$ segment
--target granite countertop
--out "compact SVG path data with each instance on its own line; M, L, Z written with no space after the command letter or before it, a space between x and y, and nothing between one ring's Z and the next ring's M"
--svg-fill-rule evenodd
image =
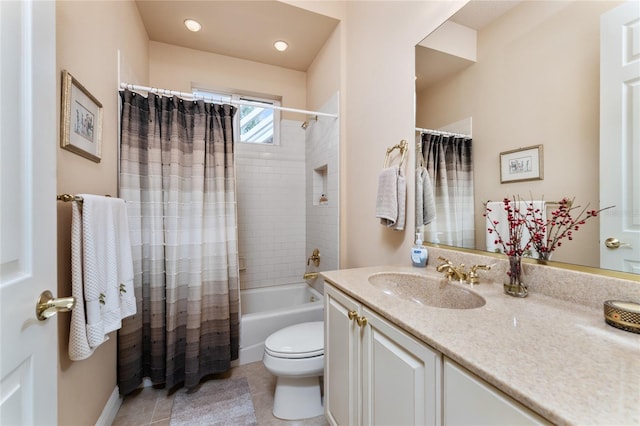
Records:
M445 280L433 267L423 268L391 266L373 267L321 272L325 280L480 377L555 424L580 424L623 425L640 424L640 335L616 329L606 324L603 318L603 310L564 301L531 291L527 298L514 298L503 293L502 285L491 281L473 286L453 282L447 285L460 286L481 295L487 302L483 307L472 309L447 309L425 306L389 295L368 283L368 276L381 272L403 272L428 275L434 279Z

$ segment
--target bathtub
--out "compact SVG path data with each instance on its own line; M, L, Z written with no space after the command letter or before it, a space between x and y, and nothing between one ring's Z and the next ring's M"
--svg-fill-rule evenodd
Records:
M274 332L287 326L310 321L323 321L323 295L305 283L300 283L245 290L240 291L241 314L240 327L240 347L238 364L241 365L263 360L264 342L268 336Z

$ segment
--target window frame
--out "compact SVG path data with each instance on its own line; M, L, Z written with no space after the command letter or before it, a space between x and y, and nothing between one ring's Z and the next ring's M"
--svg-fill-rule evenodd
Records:
M233 121L234 141L241 143L245 143L266 146L276 146L280 145L280 134L281 112L279 108L281 104L280 100L272 98L256 96L239 92L230 93L221 91L194 88L192 91L195 97L211 98L218 102L235 104L238 110L234 117ZM244 107L248 106L237 104L238 101L245 101L261 103L277 108L270 108L273 114L272 133L272 142L265 142L246 140L242 139L240 121L241 117L240 110Z

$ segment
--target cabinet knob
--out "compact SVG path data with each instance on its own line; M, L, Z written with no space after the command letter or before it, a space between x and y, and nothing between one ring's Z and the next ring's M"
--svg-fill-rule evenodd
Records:
M366 326L367 322L367 321L366 317L362 316L358 316L356 320L358 325L361 327L362 327Z
M353 320L353 319L357 318L357 312L353 310L352 310L348 312L348 316L349 320Z

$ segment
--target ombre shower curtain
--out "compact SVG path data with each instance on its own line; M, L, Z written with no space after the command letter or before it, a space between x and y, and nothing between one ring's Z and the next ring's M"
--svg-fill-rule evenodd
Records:
M425 241L467 248L475 248L474 201L472 146L472 138L428 132L423 132L421 136L424 162L432 182L436 207L435 219L425 227Z
M154 384L164 384L168 389L180 384L192 389L206 375L227 371L232 360L237 359L239 347L239 281L233 134L232 119L236 109L232 106L185 100L175 97L163 97L150 93L148 97L126 90L121 93L122 109L119 196L127 201L134 266L134 284L138 306L136 315L125 320L118 334L118 383L121 394L129 394L148 376Z

